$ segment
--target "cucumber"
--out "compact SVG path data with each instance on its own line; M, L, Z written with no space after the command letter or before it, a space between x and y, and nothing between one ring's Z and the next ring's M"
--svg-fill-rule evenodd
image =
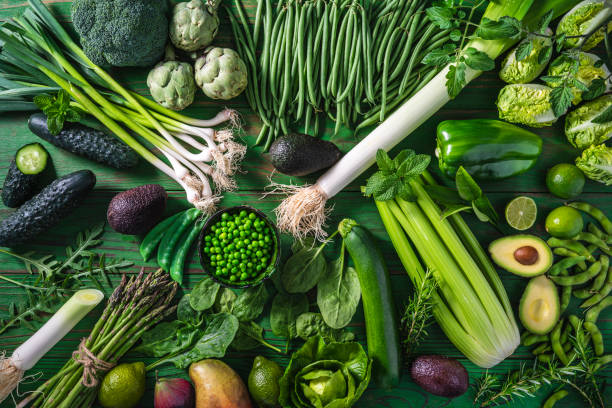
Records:
M58 147L96 162L110 166L119 169L129 168L135 166L138 162L138 156L131 148L116 138L101 131L97 130L75 123L65 122L63 129L56 136L50 133L47 126L47 117L41 113L37 113L30 116L28 123L29 129L36 135Z
M388 389L398 385L401 371L401 351L399 339L399 323L396 308L393 299L388 271L383 257L370 232L351 219L345 219L339 223L338 229L350 256L354 263L361 287L366 330L368 354L373 361L372 375L376 383L380 386Z
M2 188L2 201L8 207L14 208L18 207L32 197L36 192L41 175L46 167L48 159L48 153L40 143L33 143L21 147L17 152L14 159L11 163Z
M95 174L88 170L81 170L59 178L55 180L0 223L0 246L11 247L30 241L41 233L58 224L60 220L71 212L81 203L83 199L94 187L96 180Z

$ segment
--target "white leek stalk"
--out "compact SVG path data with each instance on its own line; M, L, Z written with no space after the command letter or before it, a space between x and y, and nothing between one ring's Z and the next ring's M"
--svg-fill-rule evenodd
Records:
M288 192L293 194L284 200L275 210L279 229L301 239L308 235L312 235L321 240L327 235L323 229L327 215L326 202L347 186L375 162L375 156L378 149L390 150L429 118L450 100L445 83L449 67L446 67L414 96L409 99L386 120L375 129L323 175L317 181L314 185L301 187L276 185L276 192ZM546 3L546 1L520 0L497 0L490 3L483 17L495 20L507 15L522 20L533 3ZM495 59L516 41L508 40L477 40L469 42L468 47L473 47L488 54L491 58ZM575 2L563 1L559 5L557 0L554 14L559 15L571 7ZM477 77L481 72L468 69L466 71L466 84ZM549 8L542 10L538 5L537 13L547 12ZM531 15L532 19L539 16Z
M81 320L104 298L103 293L96 289L85 289L77 292L33 335L15 350L10 358L4 358L0 360L0 403L8 396L19 383L25 371L29 370Z

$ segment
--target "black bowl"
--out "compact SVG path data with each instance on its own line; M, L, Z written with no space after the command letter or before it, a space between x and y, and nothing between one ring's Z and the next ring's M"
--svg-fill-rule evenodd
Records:
M276 226L264 213L257 209L249 206L236 206L219 210L208 219L202 229L199 236L198 249L201 266L206 274L214 281L226 287L239 289L252 287L260 284L271 277L278 267L281 259L280 252L280 235ZM208 264L209 260L204 251L204 238L211 226L221 219L222 213L228 213L233 214L238 213L243 210L255 213L260 219L264 220L268 227L273 231L275 240L275 248L273 257L267 269L261 273L256 280L251 281L231 282L215 275L210 269Z

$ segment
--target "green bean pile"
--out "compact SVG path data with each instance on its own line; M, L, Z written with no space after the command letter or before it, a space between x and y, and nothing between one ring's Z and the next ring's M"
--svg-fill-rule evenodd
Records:
M450 41L449 30L441 30L431 23L425 12L428 0L283 0L273 6L271 0L259 0L254 25L250 26L240 1L235 1L236 16L228 9L239 53L247 64L250 77L246 95L249 104L264 122L256 144L264 144L266 152L275 138L282 134L288 134L294 128L303 128L305 133L319 135L326 116L335 122L335 134L343 125L356 130L382 122L388 114L432 79L442 68L425 66L420 63L426 54Z

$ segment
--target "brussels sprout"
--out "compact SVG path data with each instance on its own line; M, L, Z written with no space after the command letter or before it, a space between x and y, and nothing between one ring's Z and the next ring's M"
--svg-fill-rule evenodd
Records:
M205 47L211 44L218 31L219 25L219 19L217 13L217 8L220 0L194 0L187 2L181 2L176 4L173 10L169 28L170 41L179 49L186 51L194 51Z
M540 54L544 48L552 46L552 42L551 38L535 36L531 36L524 40L507 55L502 64L499 74L500 79L508 83L520 84L521 83L528 83L536 79L544 70L550 59L551 53L548 53L547 58L540 59ZM530 54L525 58L519 61L517 60L516 55L517 49L527 41L531 41L533 46ZM547 34L552 36L552 30L547 29Z
M595 181L608 185L612 185L612 147L608 147L602 144L600 145L592 146L583 151L582 155L576 159L576 166L581 169L585 176Z
M591 121L612 105L612 95L604 95L592 101L583 104L566 116L565 123L565 134L569 142L578 149L585 149L592 145L603 143L612 136L612 121L601 123L595 123Z
M154 100L161 105L169 109L180 111L190 105L193 101L195 96L196 86L194 79L193 67L190 64L176 61L167 61L158 63L149 73L147 79L147 85Z
M573 76L587 87L589 87L594 79L602 78L606 78L610 75L610 71L599 56L589 53L579 52L577 58L579 62L578 70ZM571 56L563 54L556 58L550 65L548 71L548 76L564 76L569 74L573 71L573 67L576 62ZM582 90L572 86L574 97L572 103L575 105L581 102L582 98ZM549 85L554 87L559 85L553 81L548 81Z
M197 59L195 63L195 79L197 84L207 96L213 99L222 99L226 100L231 99L241 94L246 88L248 82L246 66L236 51L227 48L209 47L202 56Z
M496 103L498 108L499 118L514 123L518 123L533 127L540 127L549 126L559 118L554 115L550 101L551 88L547 86L535 84L511 84L505 86L500 92Z
M585 37L566 39L564 45L569 48L580 47L584 50L588 50L594 47L603 40L606 32L604 27L600 27L612 14L612 5L609 0L584 0L578 4L562 17L557 27L556 35L565 34L568 36L577 36L584 35ZM607 24L608 32L612 28L612 24Z

